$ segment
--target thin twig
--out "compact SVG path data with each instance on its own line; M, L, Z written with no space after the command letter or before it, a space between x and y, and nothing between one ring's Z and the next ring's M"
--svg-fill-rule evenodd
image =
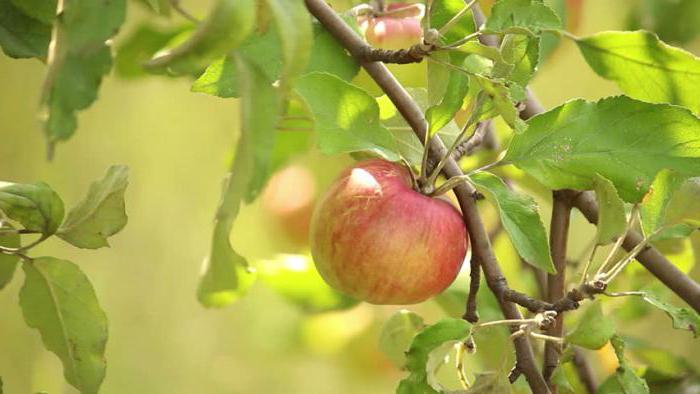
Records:
M463 317L466 321L473 323L478 322L479 318L477 310L477 296L480 285L480 265L478 259L474 253L470 260L470 283L469 292L466 305L465 313Z
M578 376L586 390L588 394L593 394L596 392L597 384L594 372L588 360L582 350L578 348L574 347L573 357L572 361L575 368Z
M444 25L440 28L439 32L441 36L447 32L458 22L470 11L471 7L475 4L477 0L472 0L464 6L465 7L456 14Z

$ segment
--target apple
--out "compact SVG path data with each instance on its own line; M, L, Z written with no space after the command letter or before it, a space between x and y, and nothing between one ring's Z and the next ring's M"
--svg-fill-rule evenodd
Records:
M421 4L414 4L394 3L388 5L386 11L387 15L377 16L363 16L358 21L360 28L369 44L378 48L395 50L409 48L414 45L422 43L423 37L423 31L421 25L421 21L424 15L424 6Z
M310 236L311 252L318 271L329 285L354 298L376 304L409 304L418 303L442 292L454 281L465 258L468 246L467 231L460 212L446 200L425 196L412 188L412 179L408 169L398 164L379 159L371 159L357 163L344 171L317 204L312 217Z
M316 192L316 182L312 173L306 168L300 165L291 165L273 174L261 197L263 208L287 237L296 244L307 245L311 217L314 205Z

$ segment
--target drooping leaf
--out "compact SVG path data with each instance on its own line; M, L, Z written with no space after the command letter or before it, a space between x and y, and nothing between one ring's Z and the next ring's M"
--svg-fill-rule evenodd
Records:
M419 315L408 310L403 309L393 314L385 323L379 336L379 348L397 368L403 368L406 362L406 353L409 349L415 335L424 328L424 323L423 318Z
M329 72L349 82L359 71L359 65L326 30L314 23L313 49L305 73L314 72ZM239 55L245 57L248 61L256 65L272 82L278 79L283 68L281 46L279 35L275 28L271 27L265 33L252 35L235 51ZM225 98L230 97L239 97L239 77L235 62L231 56L226 56L209 65L203 74L192 84L192 91L205 93Z
M197 28L191 36L180 45L156 54L147 64L150 69L156 71L167 71L176 75L192 73L202 69L211 62L241 45L253 30L255 20L256 4L255 0L218 0L213 6L208 16Z
M279 96L260 69L240 56L236 56L236 66L241 74L241 134L231 172L225 183L215 222L215 227L210 254L205 261L206 270L200 282L198 296L201 303L208 307L223 307L233 302L245 294L255 279L255 273L248 265L247 261L231 248L229 237L233 223L238 214L241 201L245 196L254 196L263 185L269 174L270 158L275 139L276 127L280 110ZM258 110L266 107L266 111Z
M381 156L390 161L397 161L399 158L395 141L391 134L379 121L379 108L375 99L359 88L346 82L339 78L327 73L309 73L300 78L295 85L295 90L305 101L314 117L319 147L324 154L332 154L368 151Z
M407 359L406 368L410 375L401 381L397 390L397 394L438 393L428 384L426 366L431 352L437 349L443 344L447 342L465 340L470 334L471 324L461 319L447 318L425 328L414 337L410 347L406 355Z
M613 321L603 315L600 302L593 302L585 311L580 320L579 325L566 335L566 342L589 349L600 349L606 344L615 333L615 329Z
M649 389L645 380L637 375L629 365L625 357L625 343L623 339L616 334L609 340L612 346L618 359L619 367L614 375L604 382L598 390L599 393L608 394L620 393L625 394L649 394Z
M128 183L128 168L124 166L112 166L108 170L104 178L92 184L85 199L73 208L68 214L64 223L58 231L59 237L75 246L82 248L95 249L109 245L107 237L115 234L123 229L127 222L127 216L125 210L124 194Z
M14 274L17 264L19 261L19 257L17 256L5 254L0 254L0 290L2 290L11 280ZM11 248L16 248L20 247L20 237L18 233L14 232L10 232L7 230L13 230L13 228L6 224L0 224L0 246Z
M61 359L66 380L84 394L96 394L105 376L105 360L104 355L108 332L107 319L97 300L94 289L85 274L72 262L51 257L43 257L24 262L25 282L20 292L20 303L26 323L40 332L45 347Z
M613 242L625 232L627 222L624 203L618 195L613 183L601 176L596 174L593 182L599 209L599 217L597 227L597 245L606 245Z
M279 0L265 0L265 3L278 30L281 43L282 55L284 62L281 79L283 88L287 85L304 71L309 60L313 38L310 15L303 2L299 1Z
M55 191L43 181L30 184L0 183L0 208L7 217L20 223L27 230L39 232L46 236L54 234L63 220L64 210L63 202Z
M640 207L641 224L645 234L649 235L663 225L666 214L666 210L675 191L678 190L686 178L670 170L664 169L657 174L647 194L644 198Z
M10 0L0 0L0 46L5 54L10 57L17 58L29 58L34 57L42 59L46 58L49 43L51 35L51 26L26 14ZM50 5L50 1L43 2Z
M700 333L700 315L692 309L686 308L680 308L672 305L660 299L652 293L645 293L642 297L643 300L655 307L663 311L671 318L675 329L681 329L691 331L693 336L697 338Z
M44 130L48 141L50 158L56 142L66 140L71 137L77 126L76 112L87 108L95 101L102 78L109 72L112 64L110 50L106 43L118 30L125 18L126 0L103 0L87 2L72 0L65 0L60 17L55 20L48 66L41 99L43 115L45 119Z
M669 103L685 106L696 113L700 113L700 97L697 93L697 86L700 86L700 59L687 51L665 44L654 34L646 31L624 32L609 31L583 38L576 41L583 56L595 72L604 78L615 81L627 95L642 100L657 103Z
M116 48L115 65L115 72L119 77L126 78L135 78L149 75L144 67L144 63L151 58L157 51L161 49L178 35L186 31L189 27L164 28L149 24L143 24L133 31L118 44Z
M502 223L514 246L524 260L535 267L550 273L556 272L549 250L549 245L545 228L540 217L537 204L531 197L517 192L511 189L497 176L487 172L480 172L471 176L471 180L480 190L484 191L494 199L498 208Z
M346 309L357 304L356 300L338 292L326 284L315 268L310 255L302 255L280 254L269 260L261 261L257 266L258 276L263 282L287 300L301 308L305 313L316 313Z
M660 169L669 168L682 175L691 176L700 174L700 120L686 109L672 105L644 103L624 96L619 96L592 102L574 100L530 119L527 132L514 136L504 160L514 164L551 189L570 188L584 190L592 188L596 173L613 182L621 198L628 202L640 202Z
M489 32L514 32L532 34L537 34L544 29L557 29L561 28L561 22L559 18L553 10L543 3L535 0L498 0L492 8L491 14L486 23L485 30Z

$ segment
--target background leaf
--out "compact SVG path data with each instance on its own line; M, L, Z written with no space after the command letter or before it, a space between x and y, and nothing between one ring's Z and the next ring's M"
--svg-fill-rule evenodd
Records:
M11 280L14 274L17 264L19 261L19 257L17 256L5 254L0 254L0 290L2 290ZM1 230L10 230L13 228L3 223L0 227L0 246L12 248L16 248L20 247L20 235L15 232L5 232Z
M685 106L696 113L700 113L700 97L697 93L697 86L700 86L700 59L688 52L668 45L659 40L655 34L646 31L626 32L610 31L575 40L582 54L593 70L602 77L615 81L626 94L637 99L657 103L669 103Z
M0 0L0 46L6 55L15 58L29 58L34 57L42 59L46 58L48 46L51 35L51 26L24 13L11 0ZM43 4L52 4L49 0Z
M127 222L127 216L125 210L124 194L128 183L128 168L124 166L112 166L108 170L104 178L92 184L85 199L73 208L68 214L65 221L57 233L59 237L77 247L94 249L110 245L106 238L122 230Z
M511 189L498 177L488 172L480 172L471 176L472 182L481 190L492 196L497 205L503 226L510 237L515 248L525 261L538 268L550 273L556 272L550 253L546 230L540 217L537 204L530 196L519 193Z
M61 260L51 257L43 257L24 262L25 282L20 292L20 303L27 325L38 330L47 349L56 354L62 361L66 380L83 393L88 394L97 393L105 375L105 363L104 354L107 337L107 320L105 314L99 305L93 288L88 279L81 271L78 266L69 261Z
M662 169L668 168L687 176L700 175L700 120L686 109L670 105L645 103L622 96L591 102L574 100L548 111L529 120L527 132L514 136L504 160L514 164L551 189L571 188L581 190L592 189L594 177L598 174L612 181L622 199L628 202L638 202L642 200L657 173Z
M62 201L56 192L48 185L42 182L37 182L30 184L0 184L0 209L4 212L7 217L20 223L28 230L39 232L47 236L55 233L63 220L64 210L64 206Z
M649 192L644 198L640 207L641 224L645 234L647 235L651 234L661 226L664 222L667 208L675 191L679 189L686 177L682 176L671 170L664 169L657 174L649 190Z
M409 349L415 335L424 328L424 323L423 318L419 315L408 310L402 309L392 315L385 322L379 337L379 348L397 368L404 368L406 361L406 353Z
M278 29L284 62L284 66L282 74L283 87L291 80L295 79L305 68L309 59L311 47L313 39L310 16L303 2L299 1L277 0L264 0L267 8Z

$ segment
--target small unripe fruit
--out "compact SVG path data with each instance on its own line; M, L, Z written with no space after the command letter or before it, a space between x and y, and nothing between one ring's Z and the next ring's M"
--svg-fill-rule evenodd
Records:
M461 215L448 201L426 196L412 189L411 175L404 166L378 159L372 159L358 163L345 170L317 205L312 218L310 239L313 258L318 270L327 283L338 290L358 299L377 304L411 304L420 302L440 293L452 283L461 268L468 246L467 232Z
M414 45L422 43L423 33L421 22L424 12L422 4L412 4L394 3L387 6L388 15L373 17L364 17L359 20L360 28L369 44L378 48L395 50L408 48Z
M299 244L306 245L308 241L311 215L313 210L316 187L316 183L312 173L303 166L291 165L281 170L272 176L262 195L262 205L289 239Z

